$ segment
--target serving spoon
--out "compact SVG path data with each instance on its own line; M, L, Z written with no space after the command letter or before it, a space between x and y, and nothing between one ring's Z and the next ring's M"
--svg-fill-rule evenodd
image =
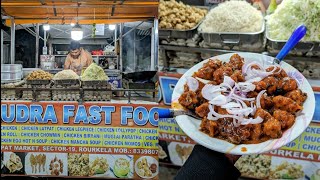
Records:
M279 52L276 57L273 61L273 64L280 64L281 62L284 58L297 44L306 34L307 30L306 26L302 25L299 25L294 31L289 39L283 47ZM191 111L187 110L177 110L166 108L159 108L158 111L159 118L172 118L181 115L187 115L199 120L203 119L200 117L195 113Z

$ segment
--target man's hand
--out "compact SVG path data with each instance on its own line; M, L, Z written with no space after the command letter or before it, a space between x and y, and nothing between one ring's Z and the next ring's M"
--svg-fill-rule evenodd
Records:
M225 155L229 160L232 164L236 164L235 163L241 156L242 155L237 155L225 154Z

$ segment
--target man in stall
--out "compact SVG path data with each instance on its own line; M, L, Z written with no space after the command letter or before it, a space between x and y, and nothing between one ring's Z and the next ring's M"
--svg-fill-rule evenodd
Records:
M70 69L77 73L80 76L83 69L89 66L93 61L93 59L90 53L81 47L79 42L77 41L71 41L70 46L70 51L67 57L66 58L64 66L64 69Z

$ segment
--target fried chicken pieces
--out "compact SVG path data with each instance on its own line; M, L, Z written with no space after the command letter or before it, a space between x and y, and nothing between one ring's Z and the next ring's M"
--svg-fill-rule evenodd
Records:
M259 124L254 124L240 125L239 127L235 127L233 123L234 119L230 118L221 118L216 121L208 120L207 116L210 111L208 107L209 105L208 101L202 97L201 90L203 88L204 84L199 81L200 87L194 92L189 90L188 86L184 88L184 92L179 99L179 103L188 109L193 111L198 115L203 118L200 126L200 130L212 137L223 139L235 144L250 143L259 143L271 139L280 138L285 130L291 127L295 121L296 113L303 109L303 104L307 97L307 94L298 89L298 85L295 79L290 78L284 70L276 69L273 74L262 79L261 81L254 83L256 85L255 90L247 93L247 97L256 98L259 92L266 89L266 93L262 95L260 100L261 108L257 109L253 117L253 118L260 117L264 120ZM228 63L224 63L219 60L210 60L206 63L198 71L194 73L193 77L196 77L210 81L209 84L220 85L224 80L224 76L229 76L236 82L244 82L245 78L242 72L242 67L244 64L244 59L237 54L234 54ZM213 106L216 113L223 114L228 114L227 111L219 106ZM269 72L272 71L274 67L270 67L265 71ZM250 102L244 102L249 106Z

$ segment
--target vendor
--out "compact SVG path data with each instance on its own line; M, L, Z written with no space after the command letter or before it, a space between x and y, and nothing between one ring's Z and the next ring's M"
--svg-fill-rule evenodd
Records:
M77 41L72 41L70 45L70 51L67 57L66 58L64 66L64 69L70 69L77 73L79 75L81 75L82 69L88 67L93 61L93 59L90 53L81 47L80 48L80 43Z

